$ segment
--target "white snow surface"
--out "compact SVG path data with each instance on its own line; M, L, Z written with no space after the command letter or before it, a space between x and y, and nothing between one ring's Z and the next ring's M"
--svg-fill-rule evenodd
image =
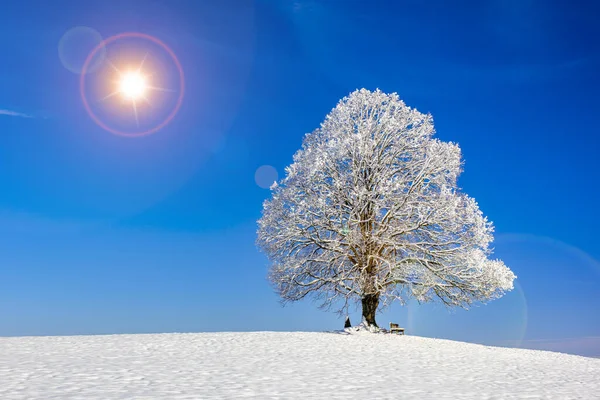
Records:
M545 351L489 347L474 344L421 337L365 333L250 332L242 333L155 334L0 338L0 400L38 399L85 400L136 399L368 399L587 399L600 399L600 360Z

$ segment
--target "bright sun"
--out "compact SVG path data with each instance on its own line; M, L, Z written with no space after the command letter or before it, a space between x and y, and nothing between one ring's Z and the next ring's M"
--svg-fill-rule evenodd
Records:
M172 90L160 87L154 86L148 83L148 78L153 74L145 75L142 73L142 69L147 58L148 54L146 54L137 69L126 72L123 72L107 59L108 63L115 71L118 75L118 79L115 83L117 84L117 90L109 94L100 100L103 101L119 94L132 105L136 123L139 127L138 108L138 101L142 100L150 106L150 102L147 96L147 92L151 91L172 92Z
M138 72L129 72L122 75L119 85L119 92L126 98L130 100L136 100L144 97L148 87L146 83L146 79Z

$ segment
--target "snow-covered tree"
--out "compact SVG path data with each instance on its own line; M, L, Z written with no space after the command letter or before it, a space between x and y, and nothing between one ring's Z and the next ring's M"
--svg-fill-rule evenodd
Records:
M459 145L435 140L432 117L407 106L397 95L361 89L342 99L316 131L305 135L302 147L294 156L292 164L286 168L286 177L271 187L272 199L265 201L259 225L257 243L271 262L269 278L284 302L313 297L325 307L339 304L342 311L351 303L361 302L363 321L368 327L377 327L375 314L396 299L403 304L411 297L423 302L437 299L447 305L467 308L470 304L498 298L513 288L514 274L501 260L490 260L493 225L483 215L474 199L461 192L457 185L462 163Z

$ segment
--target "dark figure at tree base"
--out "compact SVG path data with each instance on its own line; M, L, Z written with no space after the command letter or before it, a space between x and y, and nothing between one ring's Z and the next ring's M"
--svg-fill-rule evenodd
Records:
M351 328L351 323L349 317L347 316L345 321L344 328Z

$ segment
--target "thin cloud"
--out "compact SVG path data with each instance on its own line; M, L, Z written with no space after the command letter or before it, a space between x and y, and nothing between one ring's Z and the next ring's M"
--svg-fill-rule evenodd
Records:
M33 116L28 114L18 112L10 110L2 109L0 109L0 115L12 116L14 117L29 118L33 118Z

